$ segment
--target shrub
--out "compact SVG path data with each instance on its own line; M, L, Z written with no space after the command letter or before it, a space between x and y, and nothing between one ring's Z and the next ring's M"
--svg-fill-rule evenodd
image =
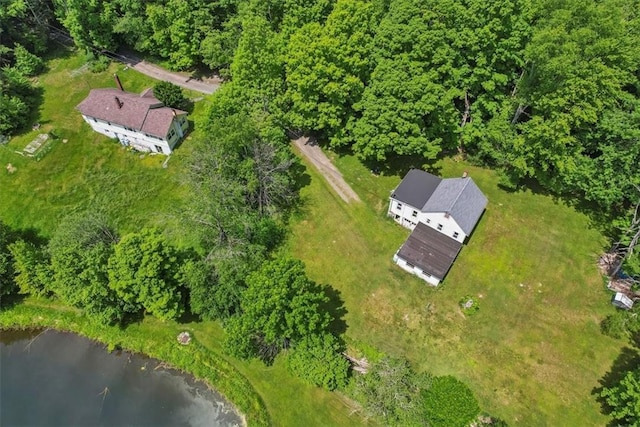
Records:
M471 390L463 383L452 376L434 377L430 388L423 392L425 416L431 427L465 427L477 416L480 411L478 403Z
M472 315L476 313L479 309L479 304L475 298L471 296L467 295L460 300L459 304L462 310L465 315Z
M185 107L186 100L183 93L182 89L178 86L169 82L161 81L156 83L153 89L154 95L157 99L167 106L169 107L181 109Z
M41 72L44 67L44 63L42 59L35 55L29 52L26 48L19 44L16 44L13 51L15 60L14 68L24 76L33 76Z
M303 338L294 348L289 355L288 364L290 371L310 384L321 386L329 390L333 390L337 388L343 388L347 385L348 375L349 363L340 353L345 349L341 342L333 335L328 334L316 335Z
M627 319L626 312L618 311L615 313L607 316L601 323L601 332L605 335L614 338L618 339L622 338L627 335Z
M110 64L110 59L103 55L96 56L92 56L88 63L90 71L94 73L100 73L106 71Z
M422 391L430 388L431 378L428 374L416 374L405 359L389 357L387 356L372 365L366 374L354 376L353 397L361 403L366 414L380 418L383 425L394 426L405 426L422 425L423 412L422 407Z

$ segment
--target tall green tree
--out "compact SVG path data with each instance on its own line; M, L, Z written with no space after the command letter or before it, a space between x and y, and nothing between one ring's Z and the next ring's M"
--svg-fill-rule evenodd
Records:
M269 362L284 347L310 336L326 332L333 317L322 307L328 300L322 288L307 277L302 262L288 258L279 258L265 264L257 271L247 277L247 290L242 294L241 313L229 320L226 330L225 346L230 353L241 358L259 357Z
M201 50L202 44L208 33L217 30L225 29L224 24L230 16L236 13L237 6L235 1L175 0L169 0L165 2L154 2L147 5L146 12L151 28L151 34L143 48L168 59L175 69L188 69L200 64L203 59Z
M46 50L49 31L48 26L53 19L53 14L48 0L32 0L28 1L20 0L0 0L0 66L6 66L10 62L7 58L11 57L11 49L16 43L24 46L26 50L34 54L41 54Z
M177 251L168 243L157 229L144 228L139 232L126 235L116 244L113 253L108 262L109 286L126 305L128 311L137 311L141 309L161 319L176 319L184 312L184 304L181 289L181 273Z
M108 260L112 253L117 236L110 228L103 216L93 213L78 213L63 218L48 245L50 257L52 277L51 283L47 286L56 296L66 303L82 309L89 319L104 324L110 324L122 320L125 310L115 293L110 289L107 266Z
M14 133L25 126L29 123L31 111L36 107L36 90L26 76L14 68L10 67L5 67L0 70L0 135L8 135Z
M640 370L636 369L626 373L626 375L617 383L609 387L605 387L600 394L611 409L610 414L614 420L625 426L640 426Z
M256 120L261 121L268 120L268 116L278 111L278 101L284 89L284 64L282 59L283 45L281 37L271 29L268 20L261 16L248 13L242 20L242 34L238 42L231 66L232 83L234 87L234 96L238 97L236 101L248 106L248 110Z
M50 278L52 274L50 266L50 260L46 248L24 240L18 240L9 246L13 260L13 265L15 273L15 281L21 294L26 294L42 296L46 296L50 294L51 279Z
M418 154L428 159L434 159L442 150L455 146L458 117L453 101L462 94L461 88L447 87L445 76L453 71L452 64L455 51L447 38L447 28L436 11L425 8L423 0L399 0L391 3L388 13L381 22L375 37L376 66L361 99L354 107L357 113L357 120L350 124L350 133L354 142L353 149L360 157L384 160L391 154L406 155Z
M352 105L360 100L366 83L373 67L371 54L374 32L379 19L372 3L364 0L339 0L323 25L315 22L305 25L292 35L288 44L286 74L287 91L286 100L289 106L286 118L291 128L320 132L329 137L340 137L348 119L353 113Z
M113 33L113 23L116 19L114 3L109 0L53 0L56 15L58 19L69 32L74 41L78 46L86 48L95 47L101 49L107 49L109 50L117 48L117 42Z
M636 127L638 99L637 95L639 54L635 47L640 40L636 2L602 1L573 1L559 2L549 0L538 5L532 37L525 50L525 63L522 76L505 106L509 113L502 113L499 118L503 123L495 126L480 151L488 155L499 165L503 166L513 183L528 176L534 178L545 188L556 193L587 199L600 211L620 211L628 204L639 175L630 170L638 160Z

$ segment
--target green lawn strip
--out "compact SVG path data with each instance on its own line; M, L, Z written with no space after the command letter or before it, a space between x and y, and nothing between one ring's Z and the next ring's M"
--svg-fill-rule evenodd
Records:
M394 266L391 257L410 232L385 218L389 192L400 182L401 176L375 176L351 156L335 156L330 154L339 169L363 200L363 204L346 205L338 199L314 169L306 168L312 182L301 192L307 203L305 214L294 220L287 250L306 262L311 278L336 288L345 303L348 339L372 345L387 353L407 356L418 370L426 370L438 375L451 374L469 383L484 409L512 423L526 425L604 425L607 421L592 393L621 350L623 343L604 336L599 332L599 322L614 310L594 264L606 243L599 232L591 228L585 216L549 197L528 191L508 192L500 188L494 172L447 159L436 166L444 177L455 177L467 170L490 200L487 210L440 288L434 289ZM481 310L467 319L457 305L464 295L477 296Z
M274 425L283 426L351 426L370 425L353 409L357 406L339 392L329 392L319 387L312 386L293 376L288 371L284 354L277 358L273 366L267 366L258 360L244 361L230 358L236 368L249 379L253 386L263 398ZM198 332L199 342L206 346L214 349L219 348L224 337L224 332L218 323L211 322L205 322L198 325Z
M149 318L139 324L133 324L124 329L93 324L75 310L49 306L49 301L30 299L26 302L0 312L0 328L54 328L58 330L73 332L105 344L110 348L120 347L126 350L144 354L163 361L178 369L189 373L207 382L237 407L246 418L248 425L255 426L271 425L269 415L262 399L245 377L227 361L214 351L199 342L199 334L195 329L172 322L162 322ZM191 343L185 347L176 341L177 334L184 330L189 331L193 336Z

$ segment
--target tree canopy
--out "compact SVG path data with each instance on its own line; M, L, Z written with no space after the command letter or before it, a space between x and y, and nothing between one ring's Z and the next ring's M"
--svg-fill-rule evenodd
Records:
M332 320L331 315L322 307L328 300L323 289L307 277L302 262L288 258L278 258L265 264L247 278L247 287L242 296L240 314L230 319L227 330L226 347L234 355L245 358L259 356L269 362L282 349L307 337L325 332Z
M600 394L611 409L610 414L615 421L627 426L640 426L640 369L636 369L626 373L624 377L617 383L609 387L605 387Z
M130 313L142 309L161 319L176 319L184 312L184 303L182 294L180 290L181 280L178 252L168 244L160 232L156 229L145 228L139 232L126 235L115 245L113 253L108 262L109 286L123 302Z

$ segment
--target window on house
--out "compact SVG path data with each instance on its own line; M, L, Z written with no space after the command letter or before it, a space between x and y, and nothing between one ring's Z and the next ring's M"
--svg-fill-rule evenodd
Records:
M413 217L417 217L417 211L415 210L413 210L412 215Z
M459 233L458 232L454 232L453 234L453 238L457 238L459 235Z
M415 267L414 265L409 263L410 262L405 262L407 266L411 268L415 268Z
M168 139L172 139L175 135L175 130L172 128L168 135Z
M437 230L440 231L442 230L443 226L442 224L438 224L437 226Z
M397 203L396 208L397 210L401 210L402 209L402 205L401 203Z
M428 224L432 221L428 218L426 220L427 225Z
M424 275L427 277L432 277L431 274L430 274L426 272L424 272Z
M97 120L94 118L92 118L93 121L97 123Z

